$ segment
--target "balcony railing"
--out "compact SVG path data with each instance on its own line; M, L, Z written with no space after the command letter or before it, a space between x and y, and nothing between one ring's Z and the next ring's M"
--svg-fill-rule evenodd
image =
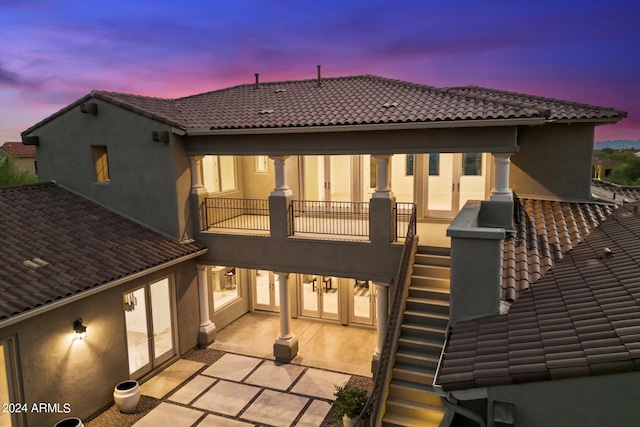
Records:
M231 229L250 230L269 231L270 227L269 212L269 205L268 200L260 199L218 198L214 198L206 197L202 203L201 210L202 231L213 229Z
M290 211L291 235L326 235L347 236L352 238L369 237L369 202L316 201L293 200Z
M416 233L416 224L415 220L411 222L412 217L415 217L415 204L410 202L397 202L394 209L395 221L396 227L395 234L396 238L393 240L400 240L404 239L407 233L408 227L411 223L414 228L411 232L415 235Z

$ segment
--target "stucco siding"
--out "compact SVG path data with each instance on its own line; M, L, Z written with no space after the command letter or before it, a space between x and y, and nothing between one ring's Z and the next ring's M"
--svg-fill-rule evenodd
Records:
M542 198L546 197L590 200L591 161L592 157L594 134L594 125L578 124L555 124L543 126L531 127L521 127L518 131L518 143L520 151L511 156L511 164L510 184L519 196L534 198Z
M175 237L181 235L176 202L176 169L174 165L172 145L179 142L162 143L152 141L152 131L169 131L167 126L137 114L98 100L91 100L98 104L98 115L83 114L78 106L33 132L41 138L37 153L39 178L41 182L54 180L60 184L141 223ZM110 180L106 182L96 182L91 145L106 145Z

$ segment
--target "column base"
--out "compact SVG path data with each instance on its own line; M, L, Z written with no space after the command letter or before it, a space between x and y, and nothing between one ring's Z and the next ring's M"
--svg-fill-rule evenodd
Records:
M283 363L288 363L297 355L298 349L298 340L296 336L292 336L290 339L285 339L277 338L273 346L274 350L274 355L276 362Z
M210 323L209 325L200 327L198 335L198 343L201 348L205 348L214 341L217 334L217 329L215 323Z
M380 362L380 354L376 352L374 352L371 362L371 371L373 375L374 379L375 379L378 369Z
M512 192L504 193L492 192L489 199L493 201L504 201L513 202L513 196Z

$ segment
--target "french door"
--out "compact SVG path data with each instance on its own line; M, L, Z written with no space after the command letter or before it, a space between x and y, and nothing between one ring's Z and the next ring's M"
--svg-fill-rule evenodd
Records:
M327 155L323 156L304 156L304 196L306 200L323 201L352 201L352 159L350 155Z
M349 279L350 287L349 295L350 299L349 303L351 314L351 322L360 324L373 325L375 322L375 310L376 298L374 286L371 281Z
M306 316L334 320L339 320L339 298L340 278L330 276L312 275L302 275L302 280L299 280L299 286L301 302L301 315Z
M172 289L168 277L159 281L145 285L131 292L125 293L123 297L126 326L130 377L136 379L147 373L176 354L174 339L174 325Z
M468 200L484 200L486 196L486 186L487 174L486 155L482 153L431 153L426 155L427 183L425 202L427 216L449 218L454 217Z
M256 310L260 310L278 312L280 305L280 300L279 289L277 289L275 278L275 274L271 271L261 270L253 270L253 302L254 300L253 308Z

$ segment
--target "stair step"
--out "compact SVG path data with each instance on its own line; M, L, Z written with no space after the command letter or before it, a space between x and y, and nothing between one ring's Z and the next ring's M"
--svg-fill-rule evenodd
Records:
M440 342L444 343L446 332L445 328L425 326L417 324L403 323L401 327L400 337L427 342L428 341Z
M416 351L406 350L400 350L396 352L395 359L397 363L406 363L427 368L437 369L440 354L439 352L427 353L421 353Z
M420 264L416 262L413 266L413 274L420 276L432 277L437 278L450 279L450 269L448 266L436 265L430 265Z
M396 362L392 370L393 378L398 380L415 382L421 384L428 385L432 385L435 373L435 368L418 365L402 362Z
M410 297L406 299L406 308L407 310L424 312L429 313L433 313L443 315L449 315L449 301L444 301L432 299L414 298Z
M423 254L417 253L415 256L414 263L422 265L432 265L443 266L450 267L450 257L445 255L441 255Z
M382 421L382 426L385 427L438 427L441 422L432 422L421 420L417 420L395 414L389 414L384 417Z
M426 287L439 288L444 289L448 291L450 288L450 281L449 279L429 277L427 276L411 275L411 286L416 287Z
M411 382L392 379L389 386L389 397L399 398L411 401L437 406L442 406L440 397L434 390L432 386L428 385Z
M430 299L444 301L448 302L450 293L448 289L445 289L437 287L421 287L409 286L408 297L413 298Z
M391 397L387 399L385 416L384 420L391 420L394 415L407 419L407 417L423 424L408 424L411 425L418 425L422 426L429 425L425 422L435 423L439 423L442 419L444 415L444 408L441 406L432 405L410 401L408 400Z
M417 254L436 255L450 257L450 253L451 251L449 247L419 245L417 249Z
M430 340L423 339L419 339L414 337L408 336L403 336L399 337L398 344L398 351L421 351L430 354L440 354L444 343L444 335L442 335L441 339L428 339Z
M405 310L403 319L403 323L408 324L427 327L435 328L439 328L446 329L449 320L449 316L444 314L439 314L413 310Z

